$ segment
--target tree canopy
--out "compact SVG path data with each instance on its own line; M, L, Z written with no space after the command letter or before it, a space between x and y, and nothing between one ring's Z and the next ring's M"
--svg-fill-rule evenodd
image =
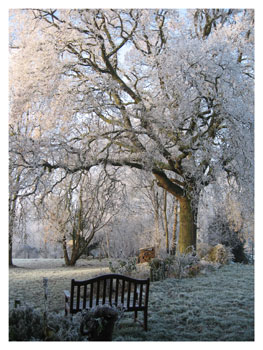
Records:
M200 192L224 171L242 194L253 197L254 66L253 62L254 38L253 10L210 9L181 11L169 9L78 9L74 10L38 9L32 10L13 10L10 14L10 151L13 167L23 167L24 171L32 173L34 178L28 190L32 192L32 183L36 191L42 182L51 181L52 186L70 174L88 170L99 165L119 167L125 166L149 171L157 178L159 185L181 200L181 237L193 237L181 243L184 249L196 240L194 225Z

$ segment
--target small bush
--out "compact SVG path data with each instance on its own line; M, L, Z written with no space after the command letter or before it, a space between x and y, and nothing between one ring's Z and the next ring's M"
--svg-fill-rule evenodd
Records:
M190 266L187 268L187 273L189 277L194 277L200 273L201 269L201 265L197 264Z
M173 262L172 268L173 272L177 278L188 277L188 275L189 267L193 266L197 264L199 260L198 256L194 253L185 254L181 253L180 254L178 253L175 257L174 264Z
M80 330L80 326L82 318L81 312L77 314L72 317L65 317L64 315L53 313L48 313L48 325L46 335L46 340L51 341L88 341L87 337L82 335Z
M222 264L226 264L230 263L233 259L233 255L230 248L225 246L221 244L218 244L210 249L208 253L205 257L206 260L216 263Z
M119 260L113 264L110 260L109 264L109 268L112 273L127 274L129 275L137 271L136 263L137 259L135 258L128 258L130 259L123 260Z
M197 245L197 249L196 251L199 258L202 259L206 256L212 247L213 246L207 243L200 243Z
M248 264L249 260L245 252L244 243L245 245L245 240L241 238L241 234L234 229L224 213L219 212L214 218L210 224L208 229L209 233L210 244L214 246L216 244L221 244L225 246L230 248L233 255L233 261L236 262Z
M174 256L167 256L160 259L153 259L149 264L151 271L150 276L153 281L161 280L165 278L172 277L177 278L188 277L189 273L189 268L198 264L199 260L198 256L194 252L187 254L178 253Z
M43 315L38 311L36 311L29 307L19 308L11 309L9 315L9 341L22 341L43 340L44 338L44 334Z
M233 260L234 262L248 264L249 262L249 258L245 252L244 247L244 243L238 240L237 240L235 244L233 244L232 251L234 258L233 256Z
M164 259L153 258L148 264L149 264L150 268L150 280L153 281L157 281L165 279L167 276L168 278L167 274L169 266L167 261Z
M112 341L112 335L115 323L119 317L119 310L115 307L107 305L99 305L89 310L82 311L82 318L80 330L82 335L87 335L90 341Z
M39 311L27 306L19 308L11 309L9 313L9 341L74 341L87 340L82 337L80 330L80 314L72 318L67 318L63 315L52 313L48 313L48 321L47 326L44 321L43 312Z

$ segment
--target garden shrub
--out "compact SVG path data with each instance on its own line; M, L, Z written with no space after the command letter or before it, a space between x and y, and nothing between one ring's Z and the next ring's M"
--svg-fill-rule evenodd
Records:
M200 273L201 269L201 265L199 264L194 264L196 265L189 266L187 269L187 275L190 277L194 277Z
M135 258L127 258L129 259L121 260L120 259L116 262L113 262L113 264L110 260L109 264L109 268L112 273L116 273L123 274L131 275L132 273L137 271L136 263L137 259Z
M82 314L80 312L72 317L65 317L64 314L58 314L51 312L53 313L48 313L48 331L45 340L54 341L88 341L87 337L82 335L80 330L80 326L82 318Z
M199 258L202 259L207 255L209 251L212 247L213 246L207 243L198 243L197 247L196 252Z
M208 253L205 257L206 260L216 263L222 264L226 264L230 263L233 259L233 255L230 248L225 246L221 244L218 244L210 249Z
M22 341L43 340L44 338L44 332L43 315L38 311L36 311L29 307L19 308L11 309L9 313L9 341Z
M245 245L245 240L243 240L239 232L238 233L227 219L226 215L223 213L218 213L210 224L208 228L209 233L210 237L210 244L212 245L221 244L225 246L230 248L233 255L233 262L245 263L248 264L249 260L245 252L244 243Z
M164 259L153 258L149 263L150 269L150 280L153 281L157 281L165 279L167 276L168 278L167 274L169 266L169 262Z
M9 315L9 341L78 341L111 340L115 322L120 320L124 313L124 309L106 305L98 305L89 310L86 310L71 317L65 317L64 314L58 314L50 311L47 315L47 320L45 320L44 313L28 306L11 309Z
M149 264L151 269L151 279L155 281L165 279L163 278L172 277L177 278L188 277L189 272L189 268L198 264L199 260L198 256L194 252L186 254L181 253L177 253L177 255L173 256L169 255L165 256L161 259L154 258Z
M105 305L99 305L89 310L84 310L82 313L82 318L80 330L82 335L87 335L90 341L112 341L112 335L115 323L119 318L119 309L113 306Z
M189 267L193 266L197 264L199 260L198 256L193 252L193 253L186 254L182 253L178 253L175 257L172 267L174 273L176 278L188 277L188 273Z
M237 236L235 240L233 239L231 243L232 245L233 261L238 263L242 263L246 264L249 263L249 259L246 253L245 254L244 244Z
M80 333L80 320L81 315L74 316L73 318L67 318L63 315L54 313L48 313L48 322L45 326L43 312L34 309L28 306L11 309L9 313L9 341L42 341L46 340L53 341L76 341L85 340Z

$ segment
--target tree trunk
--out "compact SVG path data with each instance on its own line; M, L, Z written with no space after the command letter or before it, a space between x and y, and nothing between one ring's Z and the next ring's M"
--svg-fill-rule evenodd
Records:
M64 235L63 240L62 246L63 248L64 259L66 266L70 266L70 262L67 250L67 245L66 238Z
M67 248L63 246L64 255L65 265L68 266L75 266L76 263L79 258L79 251L73 248L72 247L72 252L70 258L69 257L67 250Z
M81 256L80 249L79 247L76 247L72 249L72 251L70 260L69 265L71 266L75 266L75 265L77 261L80 257Z
M106 238L107 250L106 254L107 258L110 258L110 244L109 233L110 232L106 231Z
M158 257L160 251L161 239L159 225L160 218L159 217L159 210L155 210L154 213L155 230L155 241L156 253Z
M11 267L15 265L13 265L12 252L13 243L12 239L12 235L13 234L9 233L9 266Z
M85 239L85 243L81 241L81 237L80 232L76 232L73 236L71 253L70 257L67 250L67 244L65 235L63 238L63 246L64 258L66 266L75 266L76 263L84 253L91 241L94 237L96 231L94 230L90 233L89 237Z
M196 249L196 228L195 217L194 212L191 206L190 200L186 197L179 197L180 209L180 216L179 214L180 221L180 225L178 243L177 252L182 253L184 253L191 252L192 248Z
M176 251L176 241L177 235L176 237L177 225L178 206L178 202L176 199L174 207L174 220L172 236L171 250L170 253L171 255L175 255Z
M15 195L14 199L9 201L9 266L14 266L13 263L12 255L13 253L13 239L14 225L15 217L16 201L17 197Z
M151 188L151 199L153 207L154 215L154 222L155 228L154 239L154 243L156 251L156 255L158 256L160 251L161 242L160 227L159 228L160 222L160 203L157 189L155 189L155 183L153 180Z
M189 198L185 196L184 190L179 186L168 178L164 172L155 170L153 172L158 181L158 185L166 190L173 195L179 200L180 206L180 216L179 214L180 226L179 235L177 248L177 252L181 253L185 253L191 251L191 247L196 248L196 232L195 213L191 206Z
M163 210L164 224L164 228L166 240L166 251L168 255L169 253L169 234L168 227L167 210L167 192L168 191L164 190L164 199Z

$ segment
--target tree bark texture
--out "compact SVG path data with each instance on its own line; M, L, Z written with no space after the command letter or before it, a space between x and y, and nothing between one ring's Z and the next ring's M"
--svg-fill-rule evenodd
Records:
M163 172L159 171L153 171L154 174L158 181L158 185L166 190L174 196L179 200L180 208L179 222L180 224L179 235L178 239L177 252L182 253L186 253L191 252L191 248L196 249L196 229L195 216L193 208L192 208L190 199L186 195L181 187L171 181Z
M176 200L174 207L174 220L173 227L172 238L170 254L173 255L175 255L176 251L176 243L177 235L176 237L177 227L177 223L178 207L178 201Z
M16 202L17 196L14 196L13 201L12 199L9 203L9 266L13 266L13 260L12 256L13 252L13 239L14 227L15 217L16 211L15 213L16 207Z
M164 224L164 228L166 240L166 252L169 253L169 234L168 227L167 210L167 192L168 191L164 190L164 201L163 210Z
M12 240L12 236L9 232L9 266L12 266L10 267L14 266L13 264L12 253L13 247Z
M187 197L181 197L179 198L180 208L180 212L179 216L180 220L180 225L178 241L177 252L182 253L187 253L192 251L192 248L196 249L196 228L195 217L190 201Z
M70 262L67 250L67 243L66 238L64 235L62 245L64 257L64 259L66 266L69 266L70 264Z

